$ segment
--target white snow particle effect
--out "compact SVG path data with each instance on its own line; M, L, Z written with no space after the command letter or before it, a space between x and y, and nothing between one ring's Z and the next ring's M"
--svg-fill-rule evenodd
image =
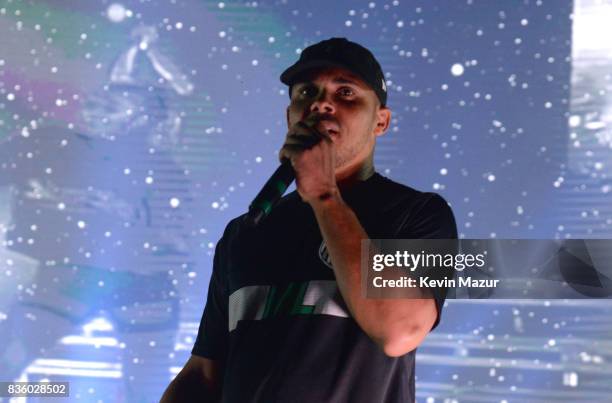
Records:
M7 100L10 101L16 100L15 99L15 95L13 93L9 93L8 95L7 93Z
M567 373L563 373L563 384L567 386L573 387L577 387L578 385L578 374L575 372L571 372Z
M86 224L84 221L78 221L77 226L81 229L85 228Z
M487 180L490 182L491 182L495 181L496 177L494 176L496 175L490 174L487 176Z
M455 76L461 76L464 72L464 68L461 64L457 63L451 66L451 74Z
M578 127L581 123L581 117L578 115L571 115L569 119L569 123L570 127Z
M180 200L177 198L171 198L170 201L170 206L173 208L177 208L180 204Z
M117 23L122 21L126 18L127 14L126 11L127 11L123 5L117 3L113 3L108 7L107 12L107 16L112 22L116 22Z

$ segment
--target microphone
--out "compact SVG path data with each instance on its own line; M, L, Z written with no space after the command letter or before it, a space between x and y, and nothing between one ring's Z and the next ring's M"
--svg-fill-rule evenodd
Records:
M269 215L273 208L281 198L289 186L295 179L295 172L289 160L283 160L279 167L275 171L264 185L261 190L253 200L249 206L249 210L244 219L249 226L254 227L258 225L263 219Z

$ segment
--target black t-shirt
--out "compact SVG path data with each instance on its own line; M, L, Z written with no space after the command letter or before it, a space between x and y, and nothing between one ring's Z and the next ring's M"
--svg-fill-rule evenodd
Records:
M250 402L413 402L415 394L414 383L415 350L397 358L388 357L361 329L350 315L337 287L333 271L326 256L326 249L312 209L295 192L282 199L267 219L254 229L244 226L240 217L230 222L217 246L206 305L192 354L218 361L224 367L222 402ZM455 239L457 235L454 217L447 203L437 194L420 192L375 174L367 180L342 193L343 199L354 211L370 238L418 239L423 238ZM443 293L435 296L438 315L434 327L438 323L444 299Z

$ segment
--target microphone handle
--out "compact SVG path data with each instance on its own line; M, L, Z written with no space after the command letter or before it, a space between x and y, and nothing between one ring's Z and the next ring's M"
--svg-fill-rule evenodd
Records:
M251 203L249 207L249 211L245 217L245 221L251 226L256 226L260 223L262 219L269 215L275 205L282 197L288 187L295 179L295 173L290 161L284 160L271 176Z

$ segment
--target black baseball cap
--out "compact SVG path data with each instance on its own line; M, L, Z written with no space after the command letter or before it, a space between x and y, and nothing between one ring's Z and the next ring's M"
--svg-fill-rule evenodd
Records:
M281 82L291 87L306 72L317 68L334 67L340 67L350 71L359 77L373 89L380 101L382 106L386 106L387 96L387 89L382 68L372 53L366 48L361 45L343 38L333 38L311 45L303 50L298 61L283 72L280 77Z

